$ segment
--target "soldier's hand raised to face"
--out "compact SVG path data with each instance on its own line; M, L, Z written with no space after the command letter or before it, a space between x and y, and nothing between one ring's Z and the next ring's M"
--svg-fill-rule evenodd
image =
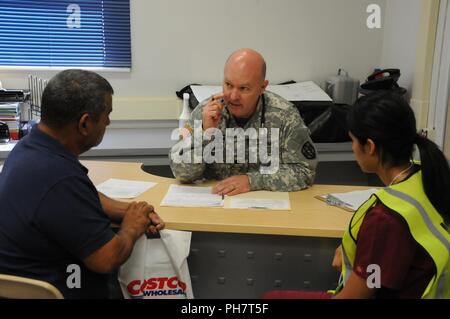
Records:
M203 130L210 128L217 128L220 122L221 118L221 113L224 107L223 102L223 94L217 94L212 97L203 108L202 119Z

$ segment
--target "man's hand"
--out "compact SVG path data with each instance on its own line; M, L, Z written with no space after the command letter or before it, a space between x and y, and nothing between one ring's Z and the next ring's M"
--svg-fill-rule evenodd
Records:
M220 122L221 118L221 113L224 106L221 101L224 95L223 94L219 94L212 97L203 108L202 118L203 130L207 130L209 128L217 128Z
M239 176L234 176L227 178L220 182L219 182L214 186L213 191L214 194L233 196L241 193L245 193L250 191L250 186L249 177L246 175L237 175Z
M147 232L149 232L153 234L155 234L157 233L165 227L165 223L164 222L157 213L153 211L148 215L150 219L151 223L152 224L148 227Z
M154 234L164 228L164 223L154 211L154 207L145 202L131 202L125 212L119 232L108 242L83 260L86 266L93 271L100 273L109 273L121 265L129 258L136 240L147 231Z
M150 226L152 222L150 215L154 210L153 206L150 205L145 202L131 202L126 212L120 227L121 231L128 232L135 240L145 233Z
M341 244L340 247L339 245L335 251L335 254L332 263L332 267L339 271L340 273L342 270L342 253L341 248L342 250Z

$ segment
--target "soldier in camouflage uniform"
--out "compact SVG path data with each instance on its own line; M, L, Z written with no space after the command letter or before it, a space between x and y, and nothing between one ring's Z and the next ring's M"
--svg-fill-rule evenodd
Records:
M194 140L200 138L204 149L211 141L207 139L202 139L202 134L193 134L194 138L185 135L184 143L178 143L171 149L170 164L174 176L182 182L187 183L203 178L220 180L213 189L214 194L233 195L250 191L260 190L283 191L294 191L306 188L313 183L317 161L316 150L309 135L309 131L298 112L290 102L275 94L264 90L269 83L265 78L265 62L260 54L250 49L241 49L232 54L225 64L223 93L201 102L192 113L188 128L191 134L196 122L201 121L204 130L216 128L221 131L224 138L230 128L241 128L245 131L250 128L254 128L259 133L261 127L267 128L268 151L272 149L270 143L274 144L272 129L279 129L279 152L268 156L277 156L279 160L279 166L276 171L268 174L264 173L260 168L271 164L261 161L250 161L251 156L257 154L259 150L257 143L234 143L234 159L231 164L226 160L227 146L223 141L223 162L206 163L204 159L199 163L194 162ZM192 161L178 162L173 160L173 154L182 154L187 151L191 153ZM245 161L240 161L237 157L243 146L245 150Z

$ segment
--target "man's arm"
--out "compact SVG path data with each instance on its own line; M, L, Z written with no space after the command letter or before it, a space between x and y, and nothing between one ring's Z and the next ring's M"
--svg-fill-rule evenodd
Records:
M282 191L284 192L300 190L311 186L315 174L308 169L304 170L303 165L293 165L281 164L277 173L271 174L266 174L259 172L252 172L245 175L238 175L229 177L217 183L213 188L213 193L221 195L226 195L231 196L246 192L259 190Z
M126 211L118 233L114 233L110 226L110 220L105 213L92 184L87 178L73 177L68 177L55 184L45 196L35 214L33 221L39 231L52 241L56 243L71 255L77 258L93 271L104 273L112 270L122 264L128 257L136 240L146 231L157 232L163 228L164 224L157 214L153 212L153 207L144 202L130 204Z
M83 261L86 266L93 271L100 273L109 273L124 263L129 257L136 241L142 235L151 227L153 233L163 229L164 224L157 214L153 212L153 207L144 202L132 202L129 206L125 213L119 232L108 242L88 256Z
M183 138L176 143L171 149L169 155L169 161L172 172L176 179L183 183L190 183L202 178L207 165L203 162L203 148L208 142L202 141L203 130L201 123L195 121L203 121L203 107L205 103L200 103L191 114L191 118L189 122L190 132L185 128L184 131ZM195 123L200 123L200 127L196 128ZM198 149L200 145L202 149ZM197 150L195 147L197 144Z
M128 208L129 208L130 204L131 203L119 201L112 199L100 192L98 192L98 193L103 210L106 214L112 221L120 223L123 219Z
M272 173L265 174L260 171L250 172L247 174L250 182L250 188L252 191L259 190L284 191L297 191L309 187L313 184L317 162L317 153L314 145L309 135L309 130L304 124L297 111L289 115L284 126L280 131L279 141L280 143L279 168Z
M249 178L251 191L261 190L265 190L286 192L302 190L310 187L313 183L315 172L307 163L303 163L299 164L281 164L277 173L271 174L263 174L260 172L253 172L247 174Z
M176 179L183 183L191 183L203 177L204 172L206 168L206 164L204 163L201 151L198 155L199 159L199 163L196 163L194 154L195 150L194 143L194 137L188 136L180 141L171 148L169 156L169 162L172 172Z

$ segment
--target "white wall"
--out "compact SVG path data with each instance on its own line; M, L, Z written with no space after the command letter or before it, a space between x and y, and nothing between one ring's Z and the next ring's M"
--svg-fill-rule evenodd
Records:
M133 67L130 73L99 72L111 81L115 89L115 96L113 119L152 120L168 120L176 118L179 104L174 93L188 83L219 84L222 79L223 64L230 53L239 47L251 47L257 49L265 56L268 66L268 79L272 84L288 80L313 80L321 84L341 66L362 82L375 67L398 67L403 72L399 83L410 91L414 69L421 0L190 0L131 0L131 14ZM139 147L169 147L172 143L169 136L165 139L160 134L155 137L147 132L135 137L123 125L117 128L113 125L108 130L101 147L112 148L124 148L128 146L127 139L140 141ZM0 79L6 88L25 87L27 72L0 71ZM367 6L373 3L380 4L382 11L382 29L370 29L366 28ZM173 121L157 129L169 131L177 123ZM56 72L32 72L47 79ZM126 112L135 112L135 116L125 117ZM166 110L174 108L174 112L165 114ZM120 109L124 111L118 116L114 116ZM119 134L124 143L117 142Z
M419 27L421 0L386 0L385 19L383 29L384 29L381 64L380 67L385 68L399 68L401 71L401 76L399 80L399 85L407 89L409 98L411 96L411 92L414 74L414 70L416 62L417 38Z
M340 67L346 68L353 77L363 80L372 69L380 64L383 35L383 30L369 30L366 26L366 7L371 3L378 3L384 9L386 0L190 0L131 0L133 68L131 73L120 73L102 72L113 84L117 97L132 96L173 97L175 91L190 83L221 84L223 64L229 54L239 47L251 47L257 49L265 56L268 66L268 79L273 83L289 80L314 80L321 84ZM6 88L26 87L25 78L28 72L12 72L0 71L0 78ZM45 78L51 77L54 72L32 72Z

